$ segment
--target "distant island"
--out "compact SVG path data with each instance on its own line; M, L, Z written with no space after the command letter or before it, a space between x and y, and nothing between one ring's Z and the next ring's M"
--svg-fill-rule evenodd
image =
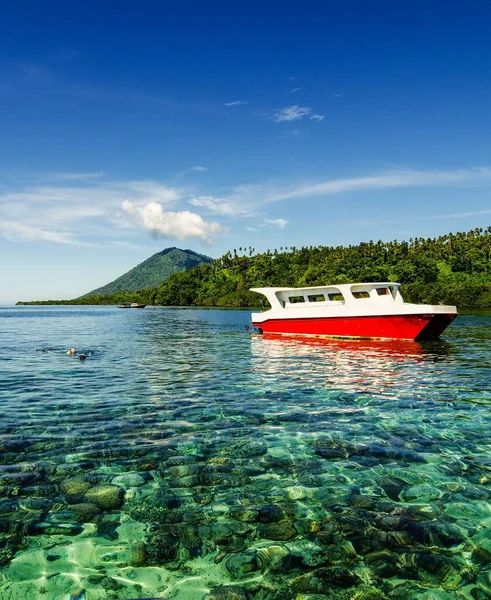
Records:
M357 282L396 281L401 283L403 296L408 301L434 304L443 303L464 307L491 308L491 227L432 238L412 238L407 241L371 241L349 246L333 246L283 247L257 254L251 246L232 250L216 260L194 253L204 260L198 265L180 269L158 283L147 287L148 278L139 280L138 269L159 255L165 256L176 248L162 251L115 281L80 298L66 301L48 301L20 302L16 304L118 304L122 302L137 302L149 305L225 307L258 306L258 295L249 291L249 287L279 286L294 287ZM139 289L134 289L137 281L145 282ZM131 282L127 283L120 287L121 280Z

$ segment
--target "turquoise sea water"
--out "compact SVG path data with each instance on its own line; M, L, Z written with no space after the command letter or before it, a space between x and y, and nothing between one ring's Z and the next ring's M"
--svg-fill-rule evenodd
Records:
M437 343L327 342L266 338L248 332L249 312L160 308L123 311L113 307L0 307L0 598L30 600L156 598L187 600L277 600L486 599L491 597L491 315L461 315ZM71 346L89 354L84 362L65 353Z

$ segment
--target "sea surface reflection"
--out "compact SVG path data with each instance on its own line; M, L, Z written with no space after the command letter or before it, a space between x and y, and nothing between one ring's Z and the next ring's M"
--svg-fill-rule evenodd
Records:
M348 342L261 336L245 331L250 315L243 311L147 308L143 311L120 311L111 307L0 307L0 327L4 335L0 352L0 598L5 599L59 599L176 598L180 600L284 600L483 599L491 597L491 513L490 494L491 316L463 315L451 326L442 341L430 343ZM65 355L70 346L92 353L84 362Z

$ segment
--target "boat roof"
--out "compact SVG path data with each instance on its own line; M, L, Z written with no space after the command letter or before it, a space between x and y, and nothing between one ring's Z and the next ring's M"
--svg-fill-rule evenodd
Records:
M354 282L356 283L340 284L335 284L321 285L306 287L266 287L250 288L250 291L259 293L270 292L276 293L277 292L296 292L334 288L343 289L361 286L373 287L380 286L399 286L402 284L395 282L360 282L362 283Z

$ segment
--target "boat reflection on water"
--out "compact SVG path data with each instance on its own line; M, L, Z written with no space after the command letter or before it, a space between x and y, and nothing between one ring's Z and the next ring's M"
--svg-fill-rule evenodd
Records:
M434 370L434 362L447 361L452 346L441 340L422 343L402 340L382 341L360 340L342 340L269 334L252 336L252 356L255 361L255 371L266 379L287 377L292 384L306 383L346 389L352 392L379 392L387 386L411 386L421 381L426 370Z

